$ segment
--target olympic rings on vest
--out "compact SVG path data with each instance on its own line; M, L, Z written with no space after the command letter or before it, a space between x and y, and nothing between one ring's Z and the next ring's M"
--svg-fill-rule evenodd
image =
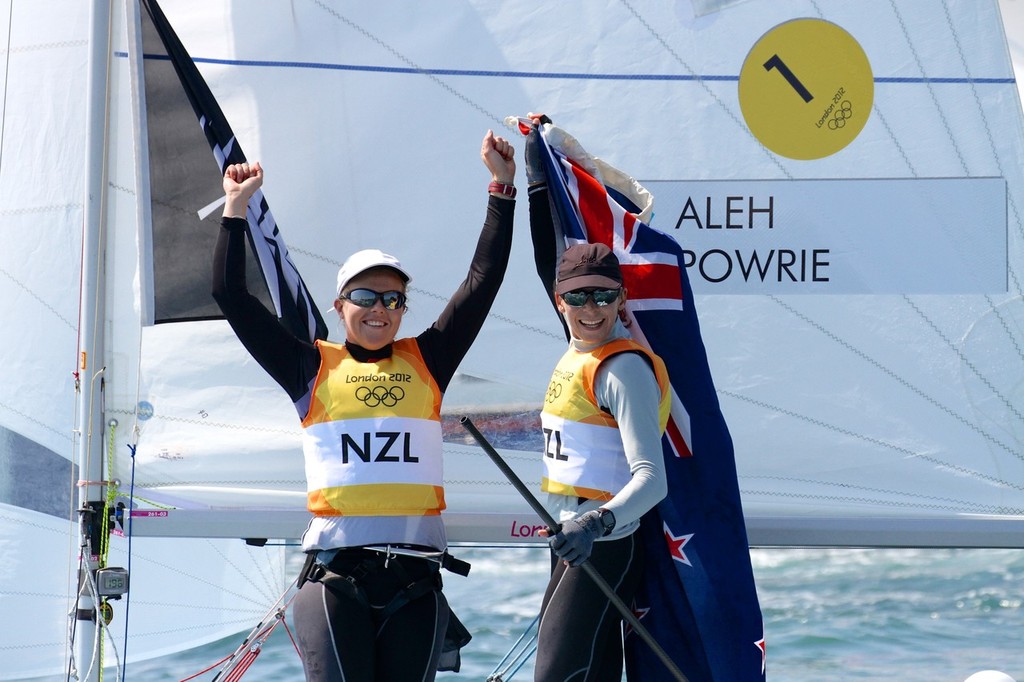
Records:
M386 407L394 407L401 400L405 397L405 390L398 386L387 387L378 385L371 388L363 386L356 389L355 393L355 397L369 407L376 407L382 405Z
M551 403L561 395L562 389L562 384L558 382L552 381L549 385L545 398L545 402Z

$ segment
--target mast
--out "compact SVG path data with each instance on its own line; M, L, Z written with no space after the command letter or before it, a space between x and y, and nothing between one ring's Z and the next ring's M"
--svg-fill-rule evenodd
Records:
M103 440L104 301L103 284L105 277L104 237L106 208L107 162L111 18L112 0L94 0L91 5L86 107L85 205L83 232L78 370L80 378L80 393L78 421L80 430L78 459L79 471L78 505L81 531L80 596L76 623L75 652L80 672L89 680L100 679L98 605L90 591L81 589L82 581L90 580L99 566L100 533L104 494Z

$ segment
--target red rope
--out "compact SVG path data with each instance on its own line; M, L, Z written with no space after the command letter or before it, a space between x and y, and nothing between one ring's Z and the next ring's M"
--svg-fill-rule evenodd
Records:
M274 621L268 625L264 624L251 638L247 638L246 643L242 645L249 649L235 661L224 682L237 682L255 661L262 649L263 645L277 626L282 623L301 661L301 654L296 641L284 617L284 613L295 597L294 594L278 613ZM228 662L238 654L238 648L233 653L194 675L184 678L179 682L188 682L217 667Z
M290 639L297 654L301 661L302 657L301 652L294 637L292 632L286 622L282 619L281 621L289 638Z
M245 653L231 673L225 678L225 682L237 682L255 661L259 654L262 650L262 646L251 649Z
M181 682L187 682L198 677L203 674L222 664L229 660L234 654L232 653L213 664L207 668L195 674L185 678L179 681Z

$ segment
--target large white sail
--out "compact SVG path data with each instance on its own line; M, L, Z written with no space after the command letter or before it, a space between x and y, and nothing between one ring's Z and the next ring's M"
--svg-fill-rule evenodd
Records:
M76 619L80 546L77 499L80 478L77 456L84 436L77 420L76 386L137 373L138 314L122 309L113 317L135 319L130 323L101 322L101 328L115 335L108 358L94 365L102 371L87 374L79 371L78 320L81 303L82 237L85 218L86 92L90 15L87 2L14 3L3 7L3 122L0 139L0 233L7 245L0 260L0 296L4 322L0 327L0 353L11 370L0 386L0 602L18 617L0 628L1 680L72 675L95 678L99 670L196 646L251 628L270 611L293 576L285 574L283 548L250 546L240 541L194 535L173 540L127 537L127 517L114 529L104 561L107 566L130 567L130 599L110 600L112 616L100 657L73 657L73 638L88 638L83 622ZM109 184L109 195L135 196L132 166L134 142L129 117L123 126L112 124L109 151L128 163L121 185ZM112 242L134 241L138 220L123 215L110 221L105 233ZM123 10L115 14L113 44L123 46L126 34ZM130 416L107 410L101 424L130 424ZM124 499L130 486L130 470L114 471L107 480L123 475ZM127 107L127 89L110 97ZM114 457L105 446L92 454L97 458Z
M374 246L397 254L414 275L404 332L416 333L431 322L463 276L484 214L487 176L477 157L480 137L510 114L545 111L599 155L638 179L655 194L654 225L695 253L690 275L713 375L735 444L740 487L752 544L1019 546L1024 518L1024 175L1024 133L1020 101L999 7L994 0L678 3L653 6L624 2L405 4L400 11L380 3L248 2L164 0L163 9L210 86L246 153L267 168L265 190L294 262L322 309L330 302L337 266L353 250ZM142 600L144 552L182 556L164 536L295 538L307 520L297 419L287 399L218 319L152 325L163 282L150 250L148 164L171 167L184 155L146 145L132 100L133 38L125 8L118 2L112 23L110 137L108 150L104 425L114 420L109 478L120 480L119 500L134 492L133 597ZM43 586L36 561L52 564L74 553L75 379L79 307L88 12L77 1L7 0L0 4L4 91L0 165L0 306L0 354L8 368L0 392L0 541L18 569L0 574L0 593L34 609L46 603L45 633L24 630L0 645L18 664L0 671L17 679L50 670L61 654L75 577L63 568ZM447 416L472 416L529 485L539 484L533 417L564 341L533 269L524 190L509 273L486 325L444 401ZM793 19L817 19L842 29L870 65L870 107L853 111L859 131L832 153L800 160L775 152L755 121L772 113L741 103L740 80L748 55ZM455 541L534 542L535 517L453 420L445 447L450 536ZM780 203L773 228L726 229L729 196ZM781 250L796 253L794 266L743 279L738 259ZM213 177L204 197L184 199L183 224L220 197L215 161L205 148ZM828 282L813 282L798 265L815 250L828 251ZM196 641L246 627L268 603L260 597L245 616L203 631ZM184 256L208 269L210 245L188 236ZM812 43L822 66L845 55L832 42ZM149 648L130 641L128 657L163 651L158 634ZM520 144L516 138L520 189L526 189ZM244 579L260 580L262 554ZM249 554L235 538L222 547ZM146 619L132 606L132 628ZM42 537L46 550L25 549Z
M482 211L475 139L510 113L543 108L598 153L636 176L655 193L655 225L695 252L690 274L720 396L736 445L741 488L754 543L1014 544L1021 510L1021 215L1021 110L996 3L933 2L904 7L891 3L740 3L695 19L689 7L643 8L613 1L599 8L561 5L538 14L482 3L438 15L431 7L407 8L399 15L370 7L336 8L321 3L271 5L254 14L232 3L196 13L167 2L164 9L209 83L250 157L262 159L268 172L265 190L297 266L315 296L328 300L336 265L353 249L375 245L399 253L415 274L407 331L428 324L462 275ZM234 342L222 322L158 326L142 331L142 397L153 413L142 423L138 465L150 495L185 510L225 505L296 512L271 518L299 529L304 521L296 426L283 397ZM850 119L861 129L839 151L798 161L770 150L749 122L766 113L743 111L738 85L746 57L781 25L798 18L820 19L843 30L864 53L872 99ZM474 415L534 405L562 341L533 274L523 209L513 263L492 315L445 401L448 412ZM501 502L502 484L475 445L447 445L453 538L509 540L530 517L502 516L483 535L458 529L463 519L483 522L484 512L524 509L513 497ZM733 194L746 202L778 201L773 228L720 229L727 207L738 220L759 217L724 204ZM785 250L797 265L742 277L742 264ZM134 415L136 385L114 385L112 410ZM146 532L174 532L173 512L146 525ZM810 44L824 62L848 47ZM805 265L816 249L829 267L816 274ZM111 290L128 297L132 268L114 269L127 282ZM247 477L225 455L241 452ZM215 348L186 362L190 347ZM537 478L524 459L524 478Z

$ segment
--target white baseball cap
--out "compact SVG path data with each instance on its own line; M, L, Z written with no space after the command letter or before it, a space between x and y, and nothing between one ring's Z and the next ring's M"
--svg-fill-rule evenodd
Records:
M407 282L411 281L411 277L402 266L398 259L377 249L366 249L354 253L346 259L338 271L337 280L337 293L339 297L350 280L367 270L377 267L387 267L394 270Z

